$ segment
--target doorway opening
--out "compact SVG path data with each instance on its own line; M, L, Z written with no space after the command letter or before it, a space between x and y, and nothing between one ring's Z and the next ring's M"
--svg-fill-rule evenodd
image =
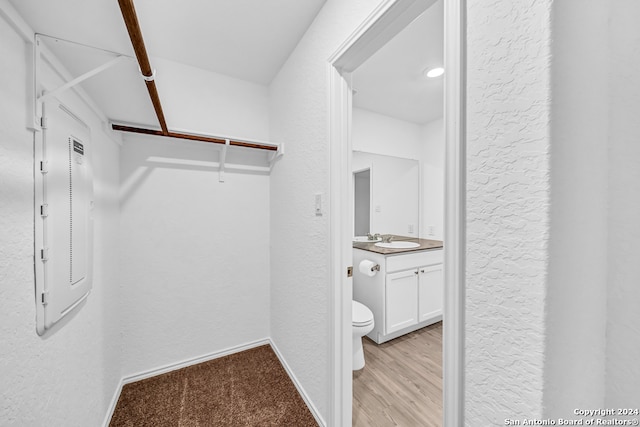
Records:
M379 6L363 24L329 60L331 161L331 238L333 286L333 406L332 417L333 425L352 425L352 316L353 280L346 272L356 268L353 264L352 238L356 236L354 220L354 179L352 159L353 144L351 139L353 103L352 73L384 45L425 11L434 4L436 0L388 0ZM445 181L444 268L443 394L443 418L445 426L463 425L463 383L464 222L464 0L444 0L445 44L445 66L446 74L444 86Z

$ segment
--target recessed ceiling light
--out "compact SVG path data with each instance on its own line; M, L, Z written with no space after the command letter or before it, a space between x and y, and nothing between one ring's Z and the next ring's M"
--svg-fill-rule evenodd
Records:
M440 67L434 67L436 68L427 69L424 73L425 77L432 78L438 77L444 74L444 68Z

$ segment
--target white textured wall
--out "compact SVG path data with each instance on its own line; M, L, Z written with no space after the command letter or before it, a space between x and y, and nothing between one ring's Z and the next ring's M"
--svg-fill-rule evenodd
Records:
M546 418L574 418L574 408L604 408L604 388L607 267L606 245L607 237L607 193L608 87L607 83L608 31L608 2L600 0L565 0L552 3L552 48L551 141L551 204L548 287L546 312L545 385L544 404Z
M422 150L421 154L422 174L422 209L420 233L420 237L439 240L443 240L444 232L444 150L445 146L444 131L444 120L441 118L428 123L422 126ZM433 226L433 235L430 231L429 226Z
M269 337L269 175L240 174L227 172L224 183L218 182L218 170L205 162L217 161L217 152L208 144L144 137L127 137L122 152L121 161L122 181L120 235L121 246L120 257L123 302L120 310L124 342L123 367L124 375L128 376Z
M632 0L618 0L611 3L610 76L609 82L611 90L610 106L609 183L609 226L608 253L609 269L607 279L608 287L607 318L606 405L613 407L637 407L640 400L640 312L640 221L640 111L640 28L637 23L637 18L640 14L640 4Z
M33 259L34 251L34 228L33 134L25 128L31 118L26 115L30 101L27 89L31 83L28 65L32 57L31 49L4 20L0 17L0 94L0 230L0 402L0 424L7 426L94 426L101 425L120 378L119 343L117 240L118 203L117 198L118 174L118 147L100 132L100 124L81 102L67 93L64 102L91 127L93 144L95 204L94 213L94 281L93 288L85 304L41 338L36 334L35 317Z
M269 138L268 99L268 87L161 58L154 58L154 64L158 69L158 85L168 126L171 129L179 129L222 136L232 136L265 140Z
M270 86L270 129L272 139L286 142L286 155L272 171L271 182L271 335L305 391L310 397L324 419L328 419L330 408L331 354L326 344L331 342L330 292L331 288L329 230L329 148L327 95L328 91L327 59L378 4L378 0L328 0L305 35ZM324 215L318 218L314 211L314 193L324 193Z
M378 154L420 160L423 149L423 143L422 126L408 121L398 119L359 108L353 108L352 119L352 146L354 151L363 151Z
M542 413L543 372L545 325L544 311L546 272L548 260L550 172L549 168L550 74L550 0L522 2L484 1L468 1L467 164L467 225L466 324L465 421L468 426L502 425L505 417L540 417Z
M211 144L130 135L125 137L121 158L121 186L120 257L123 303L121 309L124 343L123 372L127 376L269 337L269 175L226 171L225 183L220 183L218 171L211 163L218 161L219 149ZM238 135L268 140L267 88L176 63L161 60L169 108L164 110L170 127L228 135ZM245 154L243 161L264 163L265 152L252 151ZM230 148L227 157L228 162L239 162L239 150ZM210 96L216 89L221 89L215 97ZM198 87L208 88L199 92Z

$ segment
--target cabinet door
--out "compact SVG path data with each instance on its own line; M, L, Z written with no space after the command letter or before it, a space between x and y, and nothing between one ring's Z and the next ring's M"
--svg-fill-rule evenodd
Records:
M385 316L385 334L389 334L417 323L418 313L418 305L416 301L418 282L418 270L414 269L386 275L386 288L385 295L386 299Z
M419 268L419 288L418 292L419 300L419 321L421 322L442 314L443 302L443 263Z

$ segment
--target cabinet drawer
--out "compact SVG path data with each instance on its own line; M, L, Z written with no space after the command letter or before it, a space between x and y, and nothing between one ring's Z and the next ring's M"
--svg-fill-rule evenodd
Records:
M436 264L443 263L443 249L435 249L433 250L420 251L411 253L403 253L391 256L387 256L386 265L386 273L414 268L421 266L426 266Z

